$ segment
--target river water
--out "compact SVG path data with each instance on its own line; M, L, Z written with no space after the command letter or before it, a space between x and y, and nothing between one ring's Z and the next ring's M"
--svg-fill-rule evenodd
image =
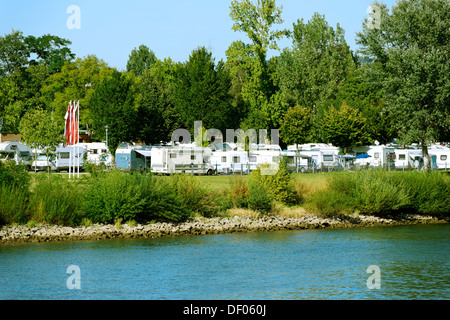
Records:
M450 299L450 281L449 254L450 224L347 229L341 230L312 230L173 237L150 239L115 240L14 245L0 245L0 299L54 300L77 299L192 300L280 300L317 299L359 300L363 299L442 300Z

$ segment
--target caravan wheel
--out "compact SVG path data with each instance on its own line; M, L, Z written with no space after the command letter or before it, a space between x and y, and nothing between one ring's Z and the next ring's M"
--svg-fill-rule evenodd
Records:
M210 168L207 172L207 175L210 176L214 173L213 172Z

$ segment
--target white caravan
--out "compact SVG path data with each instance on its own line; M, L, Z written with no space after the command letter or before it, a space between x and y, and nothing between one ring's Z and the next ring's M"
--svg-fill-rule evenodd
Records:
M356 157L361 154L366 154L370 156L369 158L355 159L355 164L359 164L360 166L367 165L374 167L382 167L390 169L393 169L395 164L395 147L390 147L383 145L370 145L372 146L367 146L353 147L352 150Z
M74 171L73 167L77 171L78 162L79 160L80 171L83 165L83 157L85 153L85 149L81 147L78 148L73 146L71 147L57 147L55 152L50 152L47 160L47 154L41 152L31 166L34 171L35 167L37 171L47 171L50 166L50 170L59 172L60 171L67 170L68 172L70 166ZM70 156L70 155L72 154L72 160Z
M268 165L268 169L277 171L279 167L279 163L282 151L280 145L258 144L259 145L253 144L250 146L249 157L248 155L249 161L249 170L252 171L256 170L258 166L264 165Z
M248 153L243 150L236 150L239 148L234 148L230 144L226 143L221 143L219 144L212 144L208 147L211 148L212 154L210 158L210 163L213 167L216 173L226 174L231 173L249 173L249 162Z
M423 165L422 154L421 150L415 149L395 149L395 167L397 170L414 169L420 169Z
M321 143L309 143L299 145L299 144L288 146L288 151L292 151L296 150L306 157L310 157L312 161L311 169L313 172L318 171L332 171L338 169L340 166L339 152L339 148L329 144ZM305 158L304 162L308 161Z
M210 159L212 152L210 148L198 147L192 144L181 144L176 146L166 147L153 147L151 151L151 168L153 173L169 174L178 173L184 173L205 174L212 175L215 169L210 163Z
M449 170L450 168L450 148L441 146L431 146L428 151L430 157L435 156L436 158L436 168L439 170Z
M105 142L95 142L93 143L80 143L79 145L85 148L87 153L87 156L86 160L91 163L93 163L97 165L103 164L108 167L113 165L113 158L107 147Z
M32 148L24 144L19 142L14 141L12 142L6 142L0 143L0 161L10 161L8 160L14 161L18 165L20 164L30 168L32 161Z
M313 168L313 161L311 157L311 156L306 155L296 151L285 150L281 152L281 157L285 159L287 167L288 170L292 172L312 172Z

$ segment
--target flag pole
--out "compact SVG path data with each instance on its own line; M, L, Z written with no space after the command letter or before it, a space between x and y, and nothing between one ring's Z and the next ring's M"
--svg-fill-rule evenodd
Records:
M79 99L77 103L78 104L77 111L77 133L76 137L77 145L78 166L78 179L80 175L80 153L79 136L79 113L80 108Z
M69 179L71 178L71 174L72 158L71 137L72 139L72 101L70 101L69 104L69 137L68 141L69 151Z

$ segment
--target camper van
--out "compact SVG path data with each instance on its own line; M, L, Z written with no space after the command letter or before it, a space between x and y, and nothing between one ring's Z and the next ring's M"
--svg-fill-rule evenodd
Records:
M249 167L250 171L255 171L260 165L266 165L275 170L278 170L281 154L282 151L280 146L278 145L259 144L257 145L255 144L250 146L250 149L248 157L249 159Z
M370 145L372 146L367 146L353 147L352 150L355 156L358 156L364 154L368 156L367 158L360 158L355 160L355 164L359 164L361 166L381 167L389 169L394 169L395 163L395 148L382 145Z
M307 143L309 144L293 145L288 146L288 151L296 151L300 152L304 157L303 163L308 163L310 158L311 164L308 169L314 172L320 171L325 172L332 171L336 170L340 168L339 148L329 144L319 143Z
M418 149L395 149L395 170L417 169L421 169L423 166L422 152Z
M249 166L248 153L243 150L238 150L237 148L233 148L230 144L226 143L221 143L219 144L211 144L209 147L211 148L212 154L210 158L210 164L213 166L216 173L224 174L237 173L249 173Z
M205 174L210 175L214 173L215 167L210 162L212 154L212 150L208 147L198 147L192 144L178 144L180 145L161 147L154 147L152 150L152 157L151 166L152 172L164 174L182 173Z
M0 144L0 161L14 161L18 165L23 165L30 169L32 162L32 148L22 143L18 142L4 142Z
M32 168L38 171L47 171L50 166L50 170L59 172L60 171L68 171L70 167L78 167L78 163L81 171L83 164L83 159L85 152L85 148L69 147L57 147L55 151L49 153L47 160L47 153L39 153L35 161L33 161Z
M308 172L312 172L313 170L313 161L311 157L305 154L296 151L284 150L281 154L282 160L283 158L286 163L288 171L293 172L301 172L303 173Z
M152 147L148 146L122 146L116 150L115 161L115 167L120 170L141 171L151 171L152 153Z
M437 147L431 146L431 147L428 151L430 157L436 156L436 169L439 170L450 170L450 148L442 147Z
M93 163L97 165L103 164L107 167L111 166L113 162L113 158L106 145L106 143L102 142L95 142L91 143L80 143L79 145L84 147L86 149L87 155L86 160L91 163Z

